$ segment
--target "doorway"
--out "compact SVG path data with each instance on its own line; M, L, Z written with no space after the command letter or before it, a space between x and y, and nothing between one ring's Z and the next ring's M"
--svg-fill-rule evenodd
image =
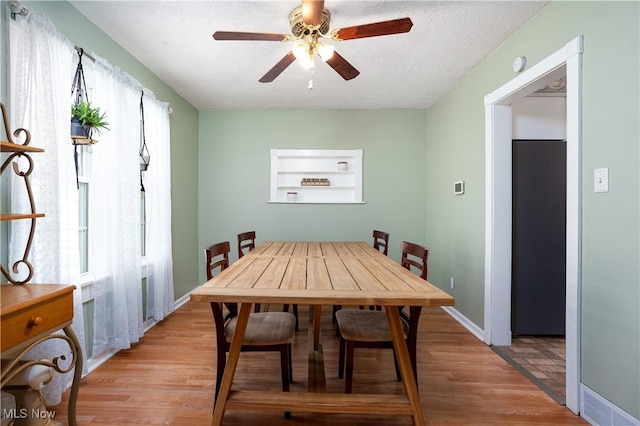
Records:
M532 140L514 139L513 143L512 204L512 297L511 328L513 336L565 336L566 284L565 280L566 236L566 142L562 140Z
M566 76L567 92L566 229L566 313L565 317L566 339L566 406L575 413L579 414L580 359L579 355L580 341L579 293L580 289L580 211L581 105L581 61L584 41L580 35L562 48L485 97L486 148L485 281L485 307L484 338L486 343L501 346L511 345L511 319L512 195L512 149L511 104Z

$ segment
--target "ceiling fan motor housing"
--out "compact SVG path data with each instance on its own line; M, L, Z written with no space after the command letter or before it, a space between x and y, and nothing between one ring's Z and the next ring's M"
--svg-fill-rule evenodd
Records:
M303 22L302 6L297 6L290 14L290 22L292 34L297 38L302 38L316 31L324 36L329 32L331 15L328 9L323 8L322 21L318 27L308 25Z

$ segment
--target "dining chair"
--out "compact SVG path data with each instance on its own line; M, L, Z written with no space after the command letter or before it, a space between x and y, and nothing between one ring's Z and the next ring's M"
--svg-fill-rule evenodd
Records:
M373 230L373 247L378 250L383 249L383 254L388 256L388 251L389 233L377 230Z
M386 313L378 310L342 309L335 313L340 338L338 374L339 379L345 378L345 393L352 393L354 354L356 348L384 348L393 349L393 344ZM398 307L401 321L414 376L417 384L417 364L416 359L417 331L421 307L409 307L409 313L402 307ZM401 245L402 260L401 265L409 270L413 267L418 268L420 277L426 280L427 274L427 267L428 249L420 245L403 241ZM394 360L397 380L401 381L401 376L394 350Z
M388 255L389 233L382 231L374 230L372 235L373 239L373 246L376 250L381 251L386 256ZM382 310L381 306L369 306L369 310ZM365 309L362 306L361 309Z
M242 258L245 254L254 249L255 249L255 245L256 231L248 231L241 233L237 234L237 241L238 259ZM260 312L261 306L258 302L254 306L254 312Z
M258 312L250 314L241 349L242 352L256 352L275 351L280 352L282 386L283 392L288 392L292 381L292 343L295 333L296 320L293 314L286 312ZM216 331L217 351L217 359L215 397L217 399L226 363L226 355L230 348L237 321L238 310L237 303L222 303L212 302L211 307L213 314ZM215 271L219 273L229 267L230 242L224 241L205 248L206 274L208 280L212 279ZM286 412L284 417L289 418L291 413Z
M373 246L376 250L380 251L382 247L382 252L384 255L388 255L388 249L389 233L382 231L377 230L373 230ZM343 307L340 305L333 305L332 312L332 319L335 323L335 318L336 312ZM381 307L369 306L369 310L381 310ZM360 308L365 310L365 306L360 305ZM336 335L339 337L338 329L336 329Z
M238 246L238 259L242 258L245 254L254 249L255 247L256 231L249 231L241 233L237 234ZM296 321L295 326L295 330L298 331L299 329L298 316L298 307L295 303L293 306L293 314ZM258 302L254 306L254 312L260 312L261 306ZM289 312L289 306L290 305L286 304L282 307L284 312Z
M255 245L256 231L249 231L247 232L240 233L237 235L238 247L238 258L242 258L245 254L245 249L247 252L255 249Z

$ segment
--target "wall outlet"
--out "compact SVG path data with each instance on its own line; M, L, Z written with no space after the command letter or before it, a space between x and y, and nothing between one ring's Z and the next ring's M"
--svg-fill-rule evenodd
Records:
M455 284L455 278L451 277L450 278L450 289L453 290L454 290Z

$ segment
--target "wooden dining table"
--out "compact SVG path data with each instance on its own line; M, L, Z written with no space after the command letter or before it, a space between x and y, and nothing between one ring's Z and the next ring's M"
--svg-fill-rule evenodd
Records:
M213 414L212 425L221 425L225 409L326 413L356 413L372 415L409 415L414 425L424 425L424 417L397 306L450 306L454 304L454 298L362 241L268 241L260 244L253 250L191 293L190 300L200 302L237 302L240 307L227 362ZM333 305L350 306L381 306L386 311L405 394L353 394L326 392L322 346L320 342L320 323L322 308L332 309ZM312 306L312 325L309 329L308 374L307 392L256 391L231 390L249 315L255 303L264 304L299 304Z

